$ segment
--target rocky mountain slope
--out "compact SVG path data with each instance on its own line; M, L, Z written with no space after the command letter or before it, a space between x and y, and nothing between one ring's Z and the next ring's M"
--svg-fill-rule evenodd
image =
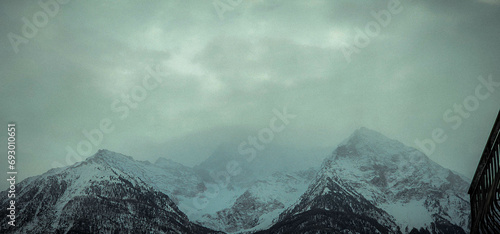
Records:
M468 184L465 178L436 164L421 152L366 128L361 128L339 146L324 162L314 181L298 202L281 214L278 222L265 232L272 233L287 233L292 231L317 233L317 231L326 233L332 231L342 233L352 231L363 233L427 233L465 233L469 225L469 203L466 191ZM337 222L338 217L352 217L351 221L341 219ZM319 222L317 226L311 224Z
M212 156L194 169L161 157L154 163L139 161L118 153L102 150L85 160L68 167L53 169L42 175L26 179L17 185L17 197L18 226L11 228L5 223L0 224L0 233L93 233L97 232L110 233L118 231L122 233L217 233L217 230L232 233L449 233L466 233L469 227L468 179L435 163L421 152L366 128L357 130L334 150L332 154L321 162L322 157L318 156L323 149L307 152L269 146L267 150L259 151L259 156L249 162L237 154L237 147L229 146L219 147ZM229 175L224 185L212 178L211 173L227 172L227 164L236 161L241 171L236 175ZM7 196L5 191L0 193L0 205L7 207ZM1 210L0 215L7 215L7 210Z
M363 233L398 233L398 228L393 217L383 210L377 207L358 193L351 187L340 179L335 174L324 171L319 173L318 176L305 193L300 198L298 202L280 215L278 223L272 226L268 232L273 233L288 233L296 231L299 233L315 233L319 232L332 233L343 233L345 230L350 232L353 231Z
M377 132L362 128L356 132L343 144L338 147L330 158L325 161L324 166L333 171L341 178L369 200L395 217L402 229L423 228L431 229L433 223L445 220L468 231L470 207L467 191L469 186L468 179L448 169L444 168L431 160L425 155L416 149L408 147L397 141L389 139Z
M164 233L217 233L217 232L200 226L189 221L186 215L180 211L169 196L155 189L141 178L125 171L141 164L128 157L111 152L102 150L86 160L65 168L53 169L42 175L26 179L19 184L16 202L18 215L17 223L15 227L8 226L6 222L0 224L0 233ZM4 199L1 203L2 207L7 207L8 200ZM2 209L0 215L6 217L7 211ZM5 192L1 192L0 197L7 198Z
M316 170L312 169L290 173L277 172L270 176L256 181L235 200L230 207L222 209L212 214L206 214L199 221L200 224L215 229L225 231L230 233L237 232L252 232L256 230L269 227L272 223L284 209L294 203L305 190L314 177Z

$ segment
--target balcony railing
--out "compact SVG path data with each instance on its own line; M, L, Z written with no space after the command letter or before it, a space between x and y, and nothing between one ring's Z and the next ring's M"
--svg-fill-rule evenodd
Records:
M469 190L471 207L471 233L500 233L500 162L499 147L500 114L500 110L487 142Z

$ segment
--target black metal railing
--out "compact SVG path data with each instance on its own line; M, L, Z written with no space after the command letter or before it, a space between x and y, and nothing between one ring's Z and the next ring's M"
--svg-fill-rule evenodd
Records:
M499 133L500 127L500 110L495 122L480 160L472 182L468 192L470 194L471 214L471 233L500 233L500 157L499 153L500 147L499 143L500 137Z

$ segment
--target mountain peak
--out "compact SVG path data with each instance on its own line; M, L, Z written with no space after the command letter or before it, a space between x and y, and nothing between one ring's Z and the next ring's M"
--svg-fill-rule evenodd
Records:
M92 160L101 160L109 162L110 161L135 161L132 157L128 156L115 152L105 149L99 149L94 155L88 158L87 157L87 161Z
M332 159L339 157L346 157L361 156L370 158L376 161L381 159L396 160L397 162L398 155L405 155L414 158L412 159L418 161L426 159L427 157L414 148L405 145L399 141L390 138L376 131L363 127L356 130L346 139L342 143L338 145L337 149L333 152Z
M96 155L99 154L101 155L115 153L116 155L116 152L111 151L107 149L99 149L96 153Z
M380 133L374 130L364 127L360 127L360 128L355 130L351 136L350 138L355 137L361 137L373 139L384 139L391 140L387 138L387 137Z
M365 127L361 127L353 132L347 139L342 142L339 146L350 146L358 148L361 147L366 146L379 148L381 146L393 148L406 148L402 143L396 140L390 138L374 130Z

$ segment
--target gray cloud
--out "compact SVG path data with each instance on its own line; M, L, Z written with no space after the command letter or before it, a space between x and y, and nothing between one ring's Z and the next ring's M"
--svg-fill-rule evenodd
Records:
M433 129L444 128L449 140L438 145L431 159L471 177L498 109L499 90L480 103L480 107L456 130L451 130L450 124L443 121L443 113L474 93L480 75L500 81L499 55L500 9L496 1L401 1L404 10L391 18L390 25L381 28L379 35L371 39L367 47L352 55L352 62L348 64L341 50L344 43L353 44L357 28L364 29L367 23L375 20L370 12L387 10L387 1L279 1L270 1L244 1L226 13L222 21L210 1L152 1L147 3L128 1L117 3L109 1L70 1L26 44L19 45L19 53L15 53L7 36L10 32L22 35L22 16L32 20L32 15L41 10L36 1L2 1L0 39L2 77L0 89L1 124L16 121L19 129L19 168L21 178L42 173L50 168L54 161L65 162L67 145L73 147L84 138L81 130L97 128L101 119L112 118L116 130L104 136L103 143L93 149L106 148L131 155L140 160L153 160L160 155L192 166L204 160L216 146L226 141L238 141L266 126L273 114L272 109L286 107L298 117L273 143L305 148L316 147L333 147L360 126L368 127L415 147L415 139L429 138ZM122 121L110 105L141 82L147 72L145 67L161 65L168 73L160 87L149 92L147 98ZM0 142L7 142L3 133Z

